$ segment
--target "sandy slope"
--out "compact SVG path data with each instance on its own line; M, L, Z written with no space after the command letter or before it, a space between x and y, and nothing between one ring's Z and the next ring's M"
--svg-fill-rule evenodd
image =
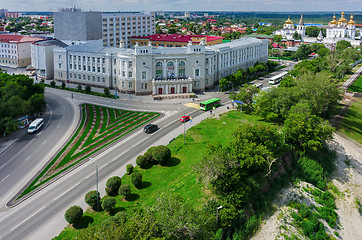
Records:
M334 134L334 140L329 143L329 146L337 151L336 168L330 179L337 187L342 194L336 201L337 211L339 218L339 224L342 228L336 232L340 235L339 239L354 240L362 239L362 218L356 206L355 199L358 198L362 203L362 148L349 140L337 134ZM300 188L291 187L283 190L279 198L276 202L277 211L271 216L266 218L256 234L252 238L253 240L278 239L284 239L283 234L290 235L293 233L301 239L304 239L291 224L291 220L288 216L291 210L285 204L297 195L303 194ZM338 239L334 234L334 230L332 230L331 235Z

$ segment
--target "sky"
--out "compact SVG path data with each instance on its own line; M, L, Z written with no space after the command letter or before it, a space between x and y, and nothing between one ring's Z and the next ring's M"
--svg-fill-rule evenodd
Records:
M155 11L159 10L170 11L257 11L279 11L286 12L290 11L297 12L326 11L334 11L338 12L342 11L349 12L353 12L362 11L362 0L274 0L72 0L0 0L0 6L11 11L51 11L56 11L61 7L69 7L74 4L84 11Z

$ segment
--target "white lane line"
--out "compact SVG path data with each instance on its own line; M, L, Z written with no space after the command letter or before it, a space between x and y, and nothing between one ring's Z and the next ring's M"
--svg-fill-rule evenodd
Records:
M31 218L38 213L43 210L46 206L43 206L43 207L34 213L24 220L10 230L11 231L12 231L21 225L29 219Z
M86 177L86 179L91 177L93 174L94 173L91 174Z
M43 143L43 146L47 141L46 139Z
M56 127L59 128L60 124Z
M30 157L29 155L25 160L25 163Z
M2 182L7 178L10 176L8 174L6 177L2 179Z
M61 117L64 118L64 115Z
M55 201L62 197L66 194L71 191L76 187L79 185L79 181L78 183L66 191L64 192L53 200Z

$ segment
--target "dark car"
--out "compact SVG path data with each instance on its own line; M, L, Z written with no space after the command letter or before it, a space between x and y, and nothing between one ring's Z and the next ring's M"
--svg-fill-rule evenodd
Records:
M152 133L158 129L158 126L155 124L149 124L144 127L144 132L147 133Z

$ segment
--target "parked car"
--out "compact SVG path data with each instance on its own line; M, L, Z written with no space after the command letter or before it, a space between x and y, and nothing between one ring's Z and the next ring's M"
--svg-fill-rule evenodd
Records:
M188 122L190 120L190 116L182 116L180 119L181 122Z
M147 133L152 133L158 129L158 126L155 124L149 124L144 127L144 132Z

